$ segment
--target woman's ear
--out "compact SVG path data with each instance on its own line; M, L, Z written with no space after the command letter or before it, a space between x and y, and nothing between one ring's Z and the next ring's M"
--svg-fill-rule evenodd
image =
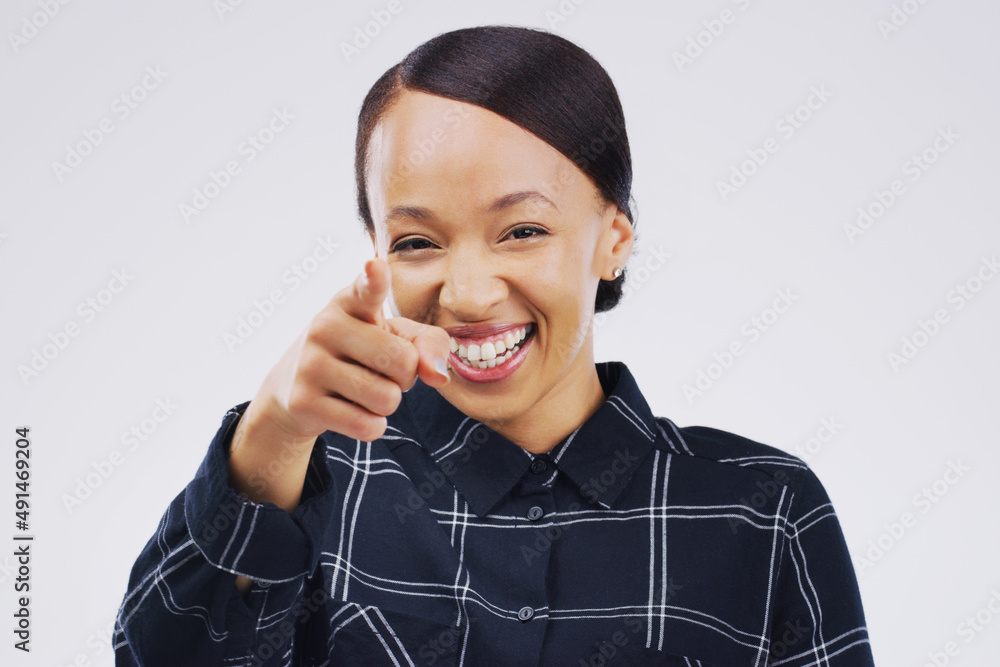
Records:
M634 229L632 224L625 213L620 210L615 204L611 203L606 210L602 225L601 239L598 244L598 253L603 256L598 266L602 267L601 278L608 281L614 280L615 269L624 269L627 262L630 257L635 237Z

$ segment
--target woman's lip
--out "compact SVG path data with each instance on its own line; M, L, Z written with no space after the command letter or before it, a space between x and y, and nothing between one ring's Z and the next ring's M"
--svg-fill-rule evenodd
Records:
M482 383L499 381L510 377L519 367L524 360L535 339L535 335L530 335L521 342L518 352L502 364L487 369L474 368L464 363L455 351L450 353L451 362L450 367L456 373L469 381Z
M449 335L457 340L462 339L468 339L473 340L498 336L505 333L515 331L524 327L530 327L532 323L511 324L503 324L476 326L461 326L444 329L450 334Z

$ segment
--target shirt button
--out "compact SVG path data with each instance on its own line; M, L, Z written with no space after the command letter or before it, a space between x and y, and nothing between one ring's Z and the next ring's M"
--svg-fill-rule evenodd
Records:
M541 507L537 506L532 506L528 511L527 516L529 520L534 521L540 518L544 515L544 511Z
M531 607L527 606L521 608L518 612L518 618L522 621L527 621L533 617L534 611Z
M530 463L530 469L531 473L540 474L546 471L547 465L544 459L536 458Z

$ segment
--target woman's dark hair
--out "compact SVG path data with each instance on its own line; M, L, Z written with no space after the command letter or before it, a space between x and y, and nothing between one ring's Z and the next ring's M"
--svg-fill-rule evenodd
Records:
M635 227L635 215L631 205L632 164L622 108L616 90L607 72L588 52L564 38L542 30L513 26L494 25L460 29L441 34L422 44L380 77L365 97L359 116L355 163L358 210L368 234L375 235L367 194L368 149L372 132L403 90L419 91L476 105L494 112L539 137L575 163L591 179L605 201L615 203ZM608 311L620 302L626 270L615 281L600 280L594 312Z

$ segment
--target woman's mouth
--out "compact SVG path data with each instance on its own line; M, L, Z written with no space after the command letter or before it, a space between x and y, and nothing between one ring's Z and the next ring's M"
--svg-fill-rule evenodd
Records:
M527 350L532 341L535 328L533 322L522 327L508 331L501 335L476 340L451 338L451 366L458 374L467 379L480 382L491 382L509 377L523 360Z

